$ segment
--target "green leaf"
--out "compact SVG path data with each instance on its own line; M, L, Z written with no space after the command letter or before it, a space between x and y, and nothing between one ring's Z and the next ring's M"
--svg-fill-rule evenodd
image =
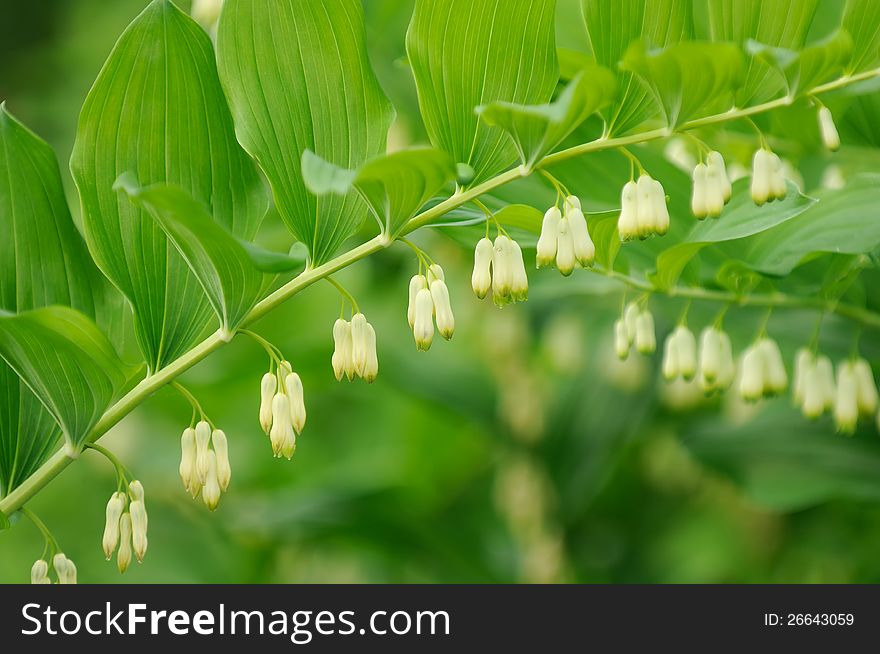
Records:
M267 206L267 197L255 166L235 140L234 129L216 71L212 43L202 28L168 0L154 0L121 36L88 95L80 117L71 169L81 197L85 230L90 249L102 270L127 297L134 311L136 338L152 372L186 352L211 323L211 310L189 268L153 219L112 190L118 175L130 171L146 185L164 182L178 184L210 208L216 219L241 238L253 238Z
M776 69L785 79L788 95L795 98L825 82L838 77L843 74L845 64L849 61L852 50L852 39L846 31L840 30L822 41L799 51L769 46L753 40L747 41L745 48L747 53L760 59Z
M523 204L508 204L493 213L493 221L503 226L508 233L523 249L535 247L543 220L543 213L534 207ZM478 240L485 235L486 216L484 212L476 208L463 207L445 215L431 226L441 228L443 232L468 249L472 249Z
M664 47L693 37L692 3L688 0L581 0L584 18L592 50L597 63L615 71L632 43L639 41L646 42L653 47ZM612 135L627 133L656 115L659 109L655 99L644 84L630 72L624 70L618 79L616 99L607 114L608 133Z
M516 151L505 132L481 121L474 111L477 106L500 102L528 105L550 101L559 76L555 42L554 17L556 0L532 0L528 2L511 2L503 0L417 0L406 40L407 51L416 82L422 116L432 145L448 153L458 162L469 164L475 170L474 185L505 169L516 160Z
M590 234L596 248L596 262L606 270L610 271L614 269L614 262L622 246L617 227L620 211L614 210L588 215L588 226Z
M880 247L880 224L875 212L880 204L880 176L867 174L851 180L843 190L826 190L816 194L819 202L792 220L765 231L747 242L748 250L744 253L743 260L756 270L771 275L787 275L810 255L817 253L861 254L870 252Z
M456 167L451 157L444 152L430 148L415 148L377 157L354 170L345 169L328 162L309 150L303 152L302 169L303 178L308 190L319 196L330 194L344 195L355 189L366 203L379 225L381 232L393 238L429 199L456 178Z
M688 263L705 247L711 244L742 239L755 235L791 220L806 211L816 201L799 192L795 184L789 183L786 198L758 207L752 202L748 188L751 180L743 178L734 184L732 198L719 219L708 219L695 224L683 241L668 248L657 256L655 272L648 274L649 279L659 290L667 290L676 284ZM742 247L737 243L736 248Z
M637 42L630 47L621 64L623 68L637 74L651 90L662 108L667 126L673 128L711 108L720 111L733 107L733 91L741 82L744 64L743 54L737 45L730 43L680 42L661 50L647 51L645 42Z
M818 0L777 0L770 6L766 0L710 0L708 4L708 38L716 42L734 42L744 47L749 38L769 46L798 51L803 48L818 5ZM778 95L783 88L783 82L776 71L761 59L749 58L743 82L736 95L736 106L744 107L764 102Z
M75 228L66 202L57 160L51 148L8 113L4 105L0 105L0 309L13 313L55 304L71 306L99 321L107 329L116 332L123 314L120 297L101 275L89 256L82 238ZM33 394L6 363L0 362L0 497L9 492L39 467L58 443L59 432L51 417Z
M386 135L394 114L371 69L366 53L363 10L359 0L272 0L226 0L218 29L218 58L220 74L232 108L238 136L245 148L256 158L271 184L277 209L294 236L308 247L313 266L327 261L356 230L367 213L363 202L354 191L341 196L333 194L317 197L306 190L301 169L302 152L309 150L340 168L354 169L385 151Z
M123 389L133 369L124 365L108 340L89 318L77 311L67 307L53 306L0 317L0 355L45 406L60 428L70 452L78 452L89 433L103 413Z
M215 221L207 208L179 186L161 183L142 188L133 175L122 175L113 188L123 191L134 204L146 210L159 225L184 259L198 280L218 318L222 331L230 338L249 311L260 298L270 280L263 270L268 264L275 270L291 270L302 267L304 261L279 254L265 252L257 257L261 249L238 238L222 225Z
M842 27L853 37L853 47L852 56L846 72L854 73L869 69L877 65L880 60L880 5L874 0L847 0L842 20Z
M613 100L616 80L610 70L599 66L592 66L577 74L553 103L538 105L524 105L505 102L497 102L478 107L477 112L488 125L502 128L513 140L522 163L530 169L542 158L551 152L576 128L587 118Z

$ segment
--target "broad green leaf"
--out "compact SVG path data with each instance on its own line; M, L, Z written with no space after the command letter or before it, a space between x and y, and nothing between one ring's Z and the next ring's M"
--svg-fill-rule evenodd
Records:
M750 179L741 179L734 184L732 199L719 218L696 222L683 241L672 246L660 253L657 258L655 271L647 276L658 289L667 290L675 285L688 263L705 247L711 244L740 239L755 235L791 220L806 211L816 201L799 192L795 184L789 183L786 198L758 207L752 202L748 188Z
M769 46L798 51L804 46L819 0L712 0L708 2L708 33L706 37L716 42L733 42L743 46L750 39ZM736 106L744 107L767 101L780 94L783 89L783 82L776 71L761 59L749 58L743 82L736 95Z
M528 105L550 101L559 76L555 44L554 20L555 0L532 0L528 2L511 2L507 0L417 0L406 40L407 51L416 82L422 116L432 145L450 154L456 161L468 164L475 170L474 185L511 166L516 158L516 150L504 132L481 121L474 111L477 106L500 102Z
M651 47L664 47L693 37L692 3L688 0L581 0L590 44L597 63L615 71L631 44L637 41L647 42ZM647 88L631 72L623 71L618 79L616 100L607 113L607 128L609 133L614 135L626 133L658 114L659 107Z
M689 119L705 114L710 107L720 112L733 107L733 91L741 82L744 63L743 54L737 45L730 43L680 42L661 50L648 51L644 42L637 42L630 47L621 64L623 68L636 74L652 91L662 109L667 126L674 129Z
M869 253L880 247L880 223L875 212L880 204L880 178L876 175L864 175L849 182L844 190L829 190L816 193L819 202L793 219L764 232L747 242L748 248L743 254L743 260L757 271L772 275L787 275L809 255L816 253L835 253L852 254Z
M60 427L70 452L77 452L100 417L114 399L123 389L132 369L124 365L108 340L88 317L69 307L52 306L23 312L16 315L5 314L0 317L0 355L37 397Z
M362 6L359 0L226 0L218 29L218 58L220 74L232 108L239 140L259 163L271 185L279 213L296 238L307 246L313 266L327 261L354 232L366 215L366 207L356 192L316 197L306 189L301 168L302 153L309 149L328 162L345 169L354 169L385 151L386 135L395 113L378 84L367 57Z
M788 95L795 98L825 82L838 77L843 73L845 64L850 60L852 49L852 39L846 31L840 30L821 42L797 51L765 45L753 40L747 41L745 47L747 53L764 61L777 70L785 80Z
M345 169L328 162L309 150L303 152L302 175L307 188L319 197L329 194L345 195L353 189L357 191L366 203L378 223L381 233L396 237L405 225L431 198L456 177L456 168L450 156L444 152L430 148L417 148L380 156L353 170Z
M848 72L855 73L877 66L880 61L880 4L873 0L847 0L842 21L842 27L852 36L853 42L852 57L847 68Z
M488 125L501 128L510 136L516 147L522 164L530 169L542 158L551 152L576 128L587 118L613 100L615 88L615 77L609 70L599 66L592 66L577 74L565 88L556 100L549 104L535 105L524 105L505 102L497 102L478 107L477 112Z
M260 252L261 249L236 237L233 233L212 218L208 208L178 186L161 183L142 188L132 175L122 175L114 187L124 192L133 203L146 210L159 225L192 270L217 316L223 333L230 338L243 319L260 298L271 278L266 275L264 269L267 263L277 271L279 265L285 265L281 270L291 270L303 267L304 261L276 253Z
M50 305L71 306L99 321L105 328L115 327L122 312L118 295L101 275L89 256L82 238L75 228L66 202L57 160L51 148L0 106L0 310L16 313ZM32 393L5 362L0 361L0 496L9 492L40 466L58 442L59 431L51 417Z
M493 213L492 223L499 223L523 249L534 248L541 230L543 213L531 206L523 204L508 204ZM431 225L440 229L447 235L469 250L473 249L478 240L486 235L486 214L478 208L462 207L454 211L448 213ZM489 237L493 239L496 232L494 224L489 224Z
M102 270L127 297L134 311L136 337L151 372L158 369L187 351L211 323L211 310L193 274L155 221L113 190L114 181L124 172L132 172L144 185L167 182L179 185L210 208L216 219L241 238L252 239L266 210L267 197L255 166L235 140L234 130L216 71L212 43L201 27L168 0L154 0L121 36L88 95L80 117L71 169L81 197L85 230L90 249Z

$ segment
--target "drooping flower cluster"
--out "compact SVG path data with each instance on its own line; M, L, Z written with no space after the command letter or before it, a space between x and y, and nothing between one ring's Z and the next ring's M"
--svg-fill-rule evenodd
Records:
M817 419L827 411L831 411L835 407L836 390L833 365L827 356L817 354L807 348L801 348L796 354L794 366L792 396L795 405L800 408L804 416L810 419Z
M663 235L668 232L670 221L665 194L662 184L645 173L640 176L637 182L631 181L624 185L621 195L621 212L618 221L618 231L622 241L627 241L637 237L644 239L652 234Z
M215 510L219 503L221 494L227 490L231 479L231 469L228 450L228 441L224 431L212 428L208 421L200 420L194 428L186 428L181 437L181 459L179 467L179 473L185 489L194 499L201 494L202 500L211 511Z
M755 154L753 160L753 168L751 186L751 194L753 200L759 207L769 201L785 199L787 192L787 188L781 159L774 153L762 147Z
M296 447L296 437L302 433L306 420L306 412L303 388L300 376L293 371L289 362L283 360L278 364L276 372L266 372L261 381L261 401L259 415L262 429L269 436L274 456L278 458L284 457L290 460L294 454ZM348 358L352 356L349 350Z
M77 584L77 569L73 561L66 557L64 553L58 552L52 559L52 567L55 572L58 584ZM31 583L38 585L52 583L49 574L50 567L48 561L39 558L33 565L31 569Z
M712 151L708 154L706 163L699 163L693 170L693 192L691 205L694 216L701 220L707 217L718 218L722 212L724 206L731 198L732 189L721 154L716 151Z
M427 275L418 274L411 279L409 287L409 298L407 314L408 321L413 333L417 348L422 351L427 351L432 346L435 329L435 319L437 330L444 339L449 340L454 336L455 322L444 272L438 264L431 264L427 271Z
M668 382L680 377L688 381L695 377L697 370L697 348L695 336L686 325L679 325L667 338L664 345L664 355L662 367L663 376Z
M837 151L840 146L840 138L830 110L826 106L819 107L818 118L820 132L823 143L827 149L833 152Z
M587 222L582 210L579 198L570 194L565 198L562 212L555 206L548 209L544 216L540 237L537 244L536 264L538 268L555 263L558 270L565 276L570 275L576 266L586 268L592 266L595 260L596 249L589 233Z
M640 354L646 355L654 353L656 349L656 337L653 316L648 309L640 306L638 302L631 302L626 307L622 318L615 322L615 350L618 357L623 361L628 357L633 345Z
M755 402L764 397L771 397L779 395L786 390L788 383L788 377L780 351L777 343L768 337L762 337L748 348L743 355L739 392L742 398L750 402Z
M521 248L517 242L505 234L499 234L493 243L489 238L484 238L479 241L475 249L472 287L476 296L480 299L484 299L491 289L494 303L500 307L510 304L527 300L529 286ZM410 294L412 306L412 283Z
M836 425L839 432L846 434L852 434L855 430L860 415L867 416L872 416L877 412L878 404L878 392L871 368L867 361L861 358L844 360L838 364L837 375L837 386L833 412Z
M335 378L340 382L344 375L349 381L359 377L370 383L374 382L378 374L377 340L375 330L362 313L357 312L349 322L341 318L336 320L333 327L334 349L331 360ZM293 382L294 387L302 395L301 384L297 375ZM305 407L299 399L297 411L301 408L303 424L305 420ZM292 408L295 400L291 398Z
M106 507L106 519L102 542L102 547L108 561L116 551L117 555L117 566L121 574L129 568L133 553L138 562L142 562L148 547L147 531L148 525L148 516L145 508L144 491L142 484L136 479L129 484L127 493L117 492L112 495Z
M704 392L708 395L726 390L733 383L736 373L731 341L727 333L713 325L702 330L700 341L699 366L699 382Z

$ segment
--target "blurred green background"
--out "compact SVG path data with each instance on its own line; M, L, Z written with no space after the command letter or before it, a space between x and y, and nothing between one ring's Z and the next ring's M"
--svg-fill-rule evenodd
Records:
M783 399L751 409L731 399L704 401L693 388L659 382L659 357L618 362L611 353L610 328L621 307L621 288L584 272L564 281L552 270L534 275L530 302L501 310L475 299L469 288L471 234L429 233L416 238L447 271L457 320L455 340L417 354L405 320L406 285L417 266L411 251L401 245L340 274L379 334L380 376L374 385L337 383L330 368L331 326L339 311L339 297L329 284L312 287L254 328L281 348L304 379L309 419L293 462L275 460L257 421L259 381L268 364L261 348L242 336L182 379L229 436L234 480L215 515L185 495L177 475L180 433L190 419L190 407L169 389L148 401L103 440L144 482L150 516L150 548L145 562L121 577L100 551L104 506L115 485L112 468L90 451L29 505L46 521L86 582L880 582L880 440L871 426L849 440L835 435L829 420L807 424ZM144 5L145 0L1 0L0 5L0 93L10 110L57 149L74 214L78 212L67 168L79 107L117 36ZM365 1L372 61L400 116L390 138L397 145L423 140L414 88L404 60L404 36L412 2L390 0ZM553 171L595 210L613 207L630 164L612 152L568 163ZM32 525L22 522L0 536L0 582L23 582L44 545ZM841 167L877 166L876 137L859 128L877 95L849 111ZM799 163L807 191L817 184L828 164L812 129L787 142L781 128L774 147ZM771 325L789 360L814 329L815 315L788 311L774 316ZM660 146L638 152L679 205L687 201L688 175L664 160ZM586 38L575 0L560 1L559 44L585 50ZM823 329L823 349L836 358L849 351L852 327L829 318ZM734 308L727 322L738 350L746 345L763 313ZM504 191L509 200L525 199L539 207L552 202L553 193L534 179ZM683 303L653 299L660 339L673 327ZM787 284L808 293L823 269L806 266ZM711 321L719 307L695 303L690 314L694 330ZM287 245L282 227L269 219L261 237L277 249ZM834 3L824 3L816 37L834 17ZM862 349L875 363L880 351L873 336L863 338ZM726 134L728 152L749 132ZM867 273L864 289L877 289L876 274ZM772 120L795 131L792 115ZM869 306L877 306L876 292L864 291Z

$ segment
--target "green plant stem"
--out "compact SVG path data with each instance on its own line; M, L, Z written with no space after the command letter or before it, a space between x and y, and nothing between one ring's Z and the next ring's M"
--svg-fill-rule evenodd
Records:
M646 142L670 136L674 130L666 127L619 137L604 137L548 155L533 168L517 167L468 189L456 191L452 196L412 218L398 236L405 236L459 207L519 178L529 176L531 172L584 154ZM87 438L86 442L95 442L136 407L161 388L229 341L227 335L218 330L172 363L144 379L107 410ZM389 246L393 241L387 234L380 235L323 264L307 270L266 297L251 310L240 327L252 324L294 295L315 282ZM0 501L0 511L8 516L15 512L73 461L62 448L20 485ZM671 289L669 295L747 304L769 306L810 306L824 308L822 302L810 298L803 300L779 294L741 298L726 293L699 289ZM743 109L735 109L715 115L688 121L677 127L674 131L684 131L735 120L792 104L794 99L788 96ZM817 95L880 76L880 67L853 75L848 75L810 90L804 95ZM840 305L834 308L835 313L870 326L880 327L880 315L855 307ZM645 283L645 291L656 292L650 284Z

